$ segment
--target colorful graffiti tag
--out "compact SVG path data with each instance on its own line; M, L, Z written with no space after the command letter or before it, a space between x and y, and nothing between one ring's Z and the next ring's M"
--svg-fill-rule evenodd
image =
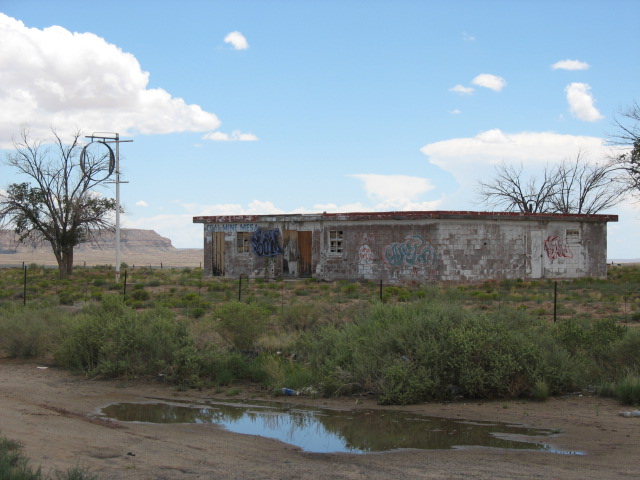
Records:
M279 243L279 232L278 228L273 230L257 230L250 236L250 241L254 254L259 257L272 257L283 254L283 251Z
M383 254L385 262L392 266L399 266L424 267L428 268L434 265L437 259L437 254L435 249L431 243L423 239L422 235L411 235L406 238L404 242L398 242L387 245L384 249Z
M567 258L573 258L573 254L569 247L563 239L557 235L551 235L545 240L544 244L544 248L546 252L548 258L554 260L560 257Z

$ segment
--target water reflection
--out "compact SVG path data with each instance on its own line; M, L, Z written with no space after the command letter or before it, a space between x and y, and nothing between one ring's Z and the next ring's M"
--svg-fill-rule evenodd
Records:
M156 423L202 423L219 424L233 432L274 438L299 447L308 452L349 452L356 453L379 452L405 448L420 449L446 449L465 446L478 446L513 449L532 449L563 453L535 439L526 437L552 435L552 431L505 424L459 421L404 412L384 410L340 411L268 404L232 404L220 402L210 402L198 405L185 405L174 402L128 403L110 405L102 409L102 415L121 421ZM510 438L511 434L519 439Z

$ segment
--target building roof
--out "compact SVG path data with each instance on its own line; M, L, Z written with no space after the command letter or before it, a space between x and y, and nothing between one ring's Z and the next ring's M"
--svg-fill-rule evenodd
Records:
M459 219L510 220L561 220L579 222L618 222L618 215L584 214L521 213L517 212L485 212L463 211L395 211L393 212L362 212L340 213L292 214L248 215L206 216L199 216L193 217L193 223L211 224L216 223L242 223L265 222L294 221L350 221L413 220L444 219L461 220Z

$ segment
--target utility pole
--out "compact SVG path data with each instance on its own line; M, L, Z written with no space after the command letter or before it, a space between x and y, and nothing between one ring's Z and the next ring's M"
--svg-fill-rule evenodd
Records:
M115 183L116 197L116 221L115 244L115 281L120 282L120 269L121 265L120 254L120 183L129 183L120 181L119 150L119 144L125 142L131 142L134 140L120 140L119 133L105 132L95 132L91 135L85 137L91 139L91 142L98 141L106 146L111 150L110 144L115 143L115 181L109 182L110 183Z

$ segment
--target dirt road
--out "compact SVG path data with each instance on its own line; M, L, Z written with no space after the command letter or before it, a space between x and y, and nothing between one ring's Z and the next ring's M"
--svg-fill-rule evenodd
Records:
M100 407L116 402L138 402L158 397L197 401L221 395L208 391L179 392L166 384L86 380L55 368L39 368L35 363L0 360L0 434L24 444L26 454L46 471L80 465L99 475L101 479L248 479L504 479L597 479L640 478L640 417L626 418L618 414L633 409L608 399L576 395L537 403L518 401L416 405L404 409L436 416L517 423L563 431L550 442L562 450L586 452L584 456L561 455L544 452L473 448L461 450L409 450L380 454L311 454L289 445L261 437L231 433L213 425L185 424L156 425L106 421L92 416ZM331 408L380 408L367 401L313 399L298 397L301 402Z

